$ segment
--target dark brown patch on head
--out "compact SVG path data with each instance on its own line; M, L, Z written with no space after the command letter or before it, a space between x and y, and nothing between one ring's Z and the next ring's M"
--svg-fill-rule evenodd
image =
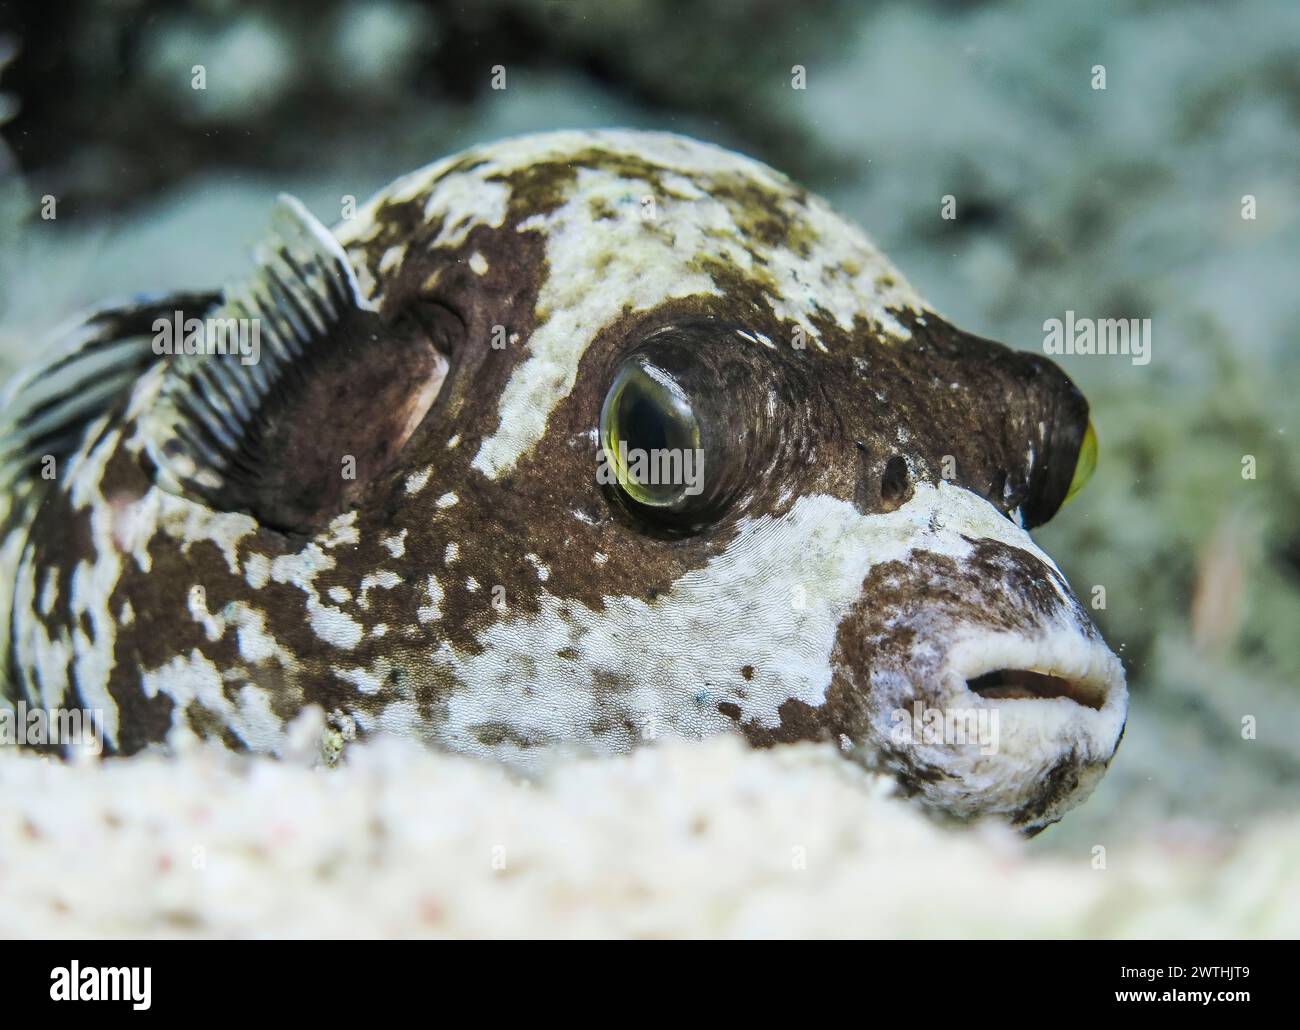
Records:
M794 698L784 701L778 710L779 720L777 727L766 727L755 721L745 722L741 728L751 745L761 747L804 741L823 741L835 739L840 712L831 706L829 697L827 705L815 707Z
M746 237L760 242L770 248L781 248L804 258L809 257L816 240L804 221L791 212L796 211L807 202L807 193L787 182L785 189L778 191L751 177L735 174L710 176L707 186L708 195L726 203Z
M1034 825L1033 833L1040 832L1051 821L1045 821L1048 814L1059 809L1063 802L1077 790L1084 766L1077 752L1072 750L1062 756L1042 778L1034 799L1012 815L1012 822L1018 825Z

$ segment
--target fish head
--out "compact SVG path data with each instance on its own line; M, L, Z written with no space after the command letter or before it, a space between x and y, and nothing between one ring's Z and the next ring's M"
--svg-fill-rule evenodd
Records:
M14 653L27 696L55 705L66 693L104 711L108 748L128 753L187 732L243 749L283 751L296 713L319 705L339 734L389 732L528 768L559 747L612 754L655 739L739 732L755 745L824 740L937 811L1039 828L1087 796L1116 749L1127 709L1123 671L1053 562L1028 536L1078 488L1096 457L1086 400L1051 361L964 333L930 309L860 230L775 170L717 147L659 133L615 131L535 135L475 148L401 178L329 231L291 198L283 201L252 278L169 314L170 300L96 317L82 336L116 363L105 385L134 384L90 423L66 473L17 547ZM74 441L103 389L31 397L14 441L33 466L52 435ZM200 330L244 331L237 354L190 346L189 311Z
M619 751L660 733L693 736L736 728L757 745L808 739L834 740L853 761L894 774L904 792L959 818L993 813L1030 829L1047 824L1090 793L1116 749L1127 711L1124 672L1055 564L1027 532L1053 516L1096 461L1086 400L1051 361L964 333L933 312L857 228L770 168L714 147L658 133L601 133L536 137L475 151L396 184L364 213L365 239L338 231L390 310L440 312L452 335L447 383L408 457L418 474L395 510L409 533L410 579L430 578L457 686L447 698L447 739L515 759L546 743L578 743Z

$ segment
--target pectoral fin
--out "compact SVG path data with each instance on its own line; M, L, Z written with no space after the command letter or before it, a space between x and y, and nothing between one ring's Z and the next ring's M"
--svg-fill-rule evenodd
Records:
M200 317L221 299L217 293L176 293L139 296L126 301L106 304L81 315L51 334L45 344L42 359L12 380L3 394L0 434L0 484L26 477L46 478L43 465L53 458L53 469L63 469L65 460L78 447L89 425L124 402L132 387L156 360L152 350L153 325L159 319Z

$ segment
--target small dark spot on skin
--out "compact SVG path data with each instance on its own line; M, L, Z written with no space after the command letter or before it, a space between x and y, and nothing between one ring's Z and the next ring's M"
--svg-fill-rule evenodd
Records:
M881 499L884 510L892 511L903 505L912 495L912 486L906 463L903 457L895 455L887 462L881 480Z
M631 677L624 673L617 673L607 670L597 670L594 676L595 688L602 693L619 694L631 690L635 685Z
M754 669L752 665L744 665L741 670L742 675L747 681L752 679L754 673Z
M536 746L536 742L523 735L507 724L499 722L482 723L472 729L473 734L480 743L487 747L494 747L505 743L509 743L521 748L528 748Z
M722 702L717 706L719 713L734 721L739 721L742 713L740 706L732 702Z
M567 647L556 652L556 656L563 659L572 660L576 660L579 656L578 651L572 647Z
M248 751L247 744L237 735L233 729L227 727L222 730L220 738L224 746L232 752L241 753Z
M404 669L398 668L393 668L388 674L386 678L387 682L399 696L405 697L409 697L411 693L408 674Z

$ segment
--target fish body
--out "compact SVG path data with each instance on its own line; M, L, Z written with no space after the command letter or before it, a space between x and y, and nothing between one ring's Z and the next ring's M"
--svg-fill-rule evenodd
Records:
M660 737L739 732L755 745L826 739L927 805L962 818L992 814L1029 829L1048 824L1089 794L1117 747L1127 710L1123 671L1054 563L1026 532L1056 512L1089 457L1088 404L1051 361L963 333L933 312L859 230L771 168L714 146L659 133L612 131L529 136L472 149L399 179L331 231L286 197L247 279L217 292L148 299L94 313L72 332L68 355L18 382L5 439L11 478L0 511L9 704L99 711L107 750L126 754L197 736L241 751L284 752L294 718L316 704L343 738L387 731L528 769L557 747L615 754ZM157 336L188 321L260 328L256 351L170 353ZM627 455L664 456L658 478Z

